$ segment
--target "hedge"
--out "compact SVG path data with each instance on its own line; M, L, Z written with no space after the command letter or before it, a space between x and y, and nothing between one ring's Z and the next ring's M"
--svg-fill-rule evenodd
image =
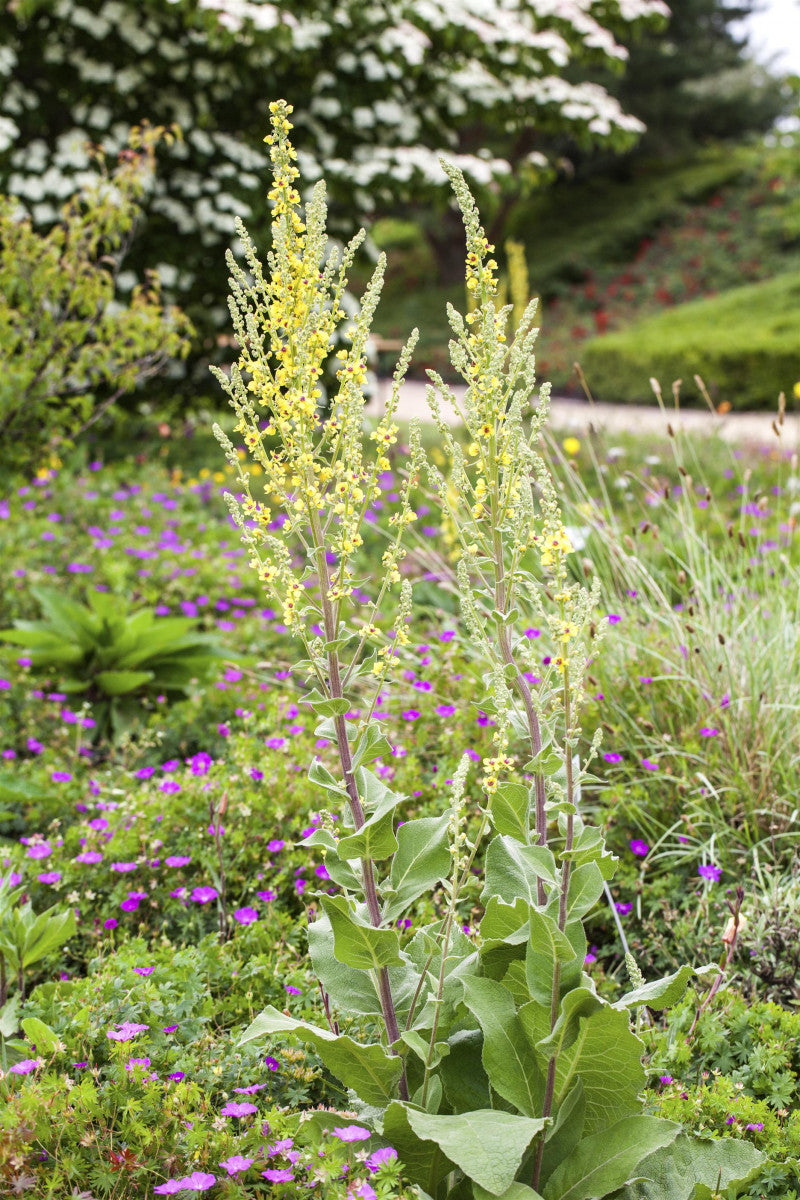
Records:
M732 289L717 296L694 301L631 325L628 329L591 339L582 352L582 366L596 398L602 401L636 403L655 402L649 380L655 376L666 393L675 379L682 379L681 398L685 404L704 404L693 377L700 374L716 404L726 402L735 410L775 408L780 391L789 397L800 376L800 271L786 272L771 280Z

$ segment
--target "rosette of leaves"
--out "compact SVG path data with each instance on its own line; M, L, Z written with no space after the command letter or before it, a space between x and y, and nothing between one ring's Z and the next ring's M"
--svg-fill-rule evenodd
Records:
M43 672L64 692L81 697L89 704L96 723L94 740L116 739L144 716L143 700L161 695L170 702L187 695L194 681L205 679L218 662L231 657L214 636L197 631L194 619L179 617L159 617L149 608L131 613L117 595L101 592L90 592L88 607L52 589L39 587L31 589L44 614L39 621L17 620L13 628L0 631L2 640L24 648L34 671Z

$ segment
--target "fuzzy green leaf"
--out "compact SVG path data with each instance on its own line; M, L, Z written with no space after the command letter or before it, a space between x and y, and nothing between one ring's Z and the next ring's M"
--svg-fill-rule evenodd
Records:
M543 1200L540 1194L527 1185L516 1181L498 1197L489 1192L476 1183L473 1183L473 1200Z
M429 1195L436 1193L438 1183L456 1166L435 1142L420 1137L410 1125L408 1105L395 1101L388 1106L383 1118L383 1136L396 1149L404 1168L404 1174Z
M643 1005L659 1010L666 1009L680 1000L694 971L692 967L684 965L676 972L659 980L652 981L623 995L613 1007L630 1009Z
M514 781L505 781L498 784L496 791L489 797L489 807L494 827L499 834L508 836L523 844L527 845L530 839L529 813L530 807L530 798L529 789L523 785Z
M489 1080L482 1062L482 1050L483 1038L480 1030L459 1030L449 1038L450 1053L442 1061L439 1070L449 1105L455 1113L490 1107L492 1102Z
M334 956L332 931L328 916L319 916L308 928L309 951L314 971L335 1008L342 1014L355 1013L379 1017L381 1013L380 1001L370 974L342 963ZM389 978L398 1017L402 1022L407 1015L419 977L418 973L401 952L402 965L389 968Z
M528 1147L548 1122L540 1118L534 1119L496 1110L476 1110L460 1114L434 1115L407 1108L406 1113L409 1124L418 1137L432 1142L470 1178L495 1197L502 1195L512 1184Z
M577 831L572 849L563 852L562 857L572 862L574 869L589 863L595 863L600 871L604 880L610 880L614 875L618 859L612 854L606 851L602 832L593 826L583 826Z
M561 1162L567 1160L571 1155L583 1136L585 1120L585 1102L582 1081L578 1079L557 1113L554 1124L547 1130L541 1165L540 1186L544 1186L551 1175Z
M509 941L516 943L527 941L529 934L528 920L531 906L525 899L518 899L512 904L506 904L497 896L492 896L486 906L485 911L480 923L480 931L483 947Z
M325 718L343 716L350 711L351 705L347 699L341 698L324 698L320 700L310 700L306 696L306 702L309 702L316 714Z
M660 1148L673 1142L680 1131L680 1125L642 1114L627 1117L583 1139L569 1156L556 1169L548 1180L543 1192L545 1200L595 1200L609 1195L636 1177L642 1160Z
M640 1106L638 1097L645 1084L645 1073L641 1061L643 1046L631 1031L627 1012L617 1010L605 1005L580 1019L573 1039L558 1057L554 1101L556 1111L564 1101L579 1077L582 1081L586 1107L585 1133L589 1135L612 1124L627 1114L638 1111ZM523 1009L519 1015L524 1022Z
M391 889L385 908L385 921L390 922L396 920L413 900L430 891L447 876L451 862L448 839L449 816L445 814L440 817L426 817L404 823L397 831L398 848L391 865L389 884Z
M513 999L507 989L500 983L488 978L469 978L464 981L464 1002L477 1020L484 1035L482 1061L494 1090L523 1114L530 1117L540 1112L544 1093L544 1081L536 1052L528 1043L517 1015Z
M349 860L360 858L385 859L393 854L399 845L394 830L394 810L403 797L386 788L373 812L369 815L362 826L356 831L339 839L339 854L342 859Z
M358 739L353 750L353 764L354 768L378 758L383 758L391 754L391 745L379 727L374 722L370 722Z
M539 1052L548 1059L561 1054L571 1045L577 1034L580 1020L603 1006L603 1002L590 988L578 987L569 990L562 998L557 1020L551 1034L536 1045Z
M523 898L533 905L538 904L538 892L537 883L539 878L552 887L555 883L557 876L555 860L550 850L540 846L524 846L514 839L503 835L497 835L491 840L486 854L485 875L485 885L481 896L485 903L494 894L510 905L518 898Z
M320 899L323 908L331 923L333 932L335 957L345 965L364 970L400 965L402 961L399 952L399 935L397 930L376 928L352 912L344 897L323 895Z
M334 777L319 759L315 757L312 761L308 773L309 781L333 793L342 799L347 799L347 792L342 783Z
M339 856L339 844L331 831L324 828L317 828L307 837L294 845L302 848L315 847L322 847L325 851L324 860L326 868L332 880L341 887L356 893L360 892L363 886L363 882L357 870L346 861Z
M596 904L603 891L604 879L599 867L595 862L589 862L572 869L570 876L567 900L568 920L578 920L587 914Z
M624 1188L614 1200L693 1200L698 1184L709 1189L711 1193L723 1192L731 1185L745 1186L755 1181L759 1176L765 1156L747 1141L734 1138L704 1139L681 1133L674 1142L648 1155L637 1167L637 1172L645 1178Z
M389 1055L381 1045L359 1043L344 1035L338 1036L328 1030L287 1016L269 1005L248 1027L240 1039L240 1045L274 1033L294 1033L302 1040L312 1045L328 1069L368 1104L383 1106L395 1096L402 1068L400 1057Z

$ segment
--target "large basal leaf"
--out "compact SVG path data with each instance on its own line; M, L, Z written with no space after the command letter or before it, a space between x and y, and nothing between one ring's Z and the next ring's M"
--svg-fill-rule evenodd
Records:
M460 1114L434 1115L404 1106L409 1124L418 1137L432 1142L470 1178L495 1197L502 1195L512 1184L527 1149L546 1124L542 1118L534 1119L492 1109L476 1110Z
M344 1034L339 1036L328 1030L287 1016L269 1005L251 1024L241 1037L240 1044L278 1033L294 1033L302 1040L312 1045L328 1069L368 1104L383 1106L395 1096L402 1069L400 1057L391 1055L379 1044L360 1044Z
M450 1052L441 1062L439 1070L449 1105L456 1113L491 1107L491 1094L488 1077L482 1062L483 1035L479 1030L459 1030L449 1038Z
M673 1142L680 1131L679 1125L650 1116L639 1114L623 1119L581 1140L575 1149L553 1172L543 1189L544 1200L601 1200L639 1176L642 1160L660 1148Z
M674 1004L683 996L689 980L694 973L694 969L686 964L676 972L659 980L652 981L623 995L613 1007L630 1009L643 1004L660 1011Z
M401 964L399 949L399 934L397 930L376 928L353 913L344 897L323 895L319 900L330 922L333 932L335 957L344 964L362 970L379 969L384 966L396 966Z
M567 1160L583 1137L585 1121L585 1101L582 1082L579 1078L559 1109L554 1124L547 1130L544 1151L542 1156L539 1180L540 1186L544 1186L552 1173L561 1162Z
M491 839L486 855L485 872L485 884L482 894L484 904L494 894L510 905L519 897L534 905L538 904L538 881L540 877L549 886L555 885L557 874L555 860L551 851L544 846L524 846L510 837L498 835Z
M544 1092L544 1081L536 1052L528 1043L517 1015L513 999L507 989L500 983L488 978L469 978L464 981L464 1002L477 1020L484 1035L482 1061L492 1086L499 1095L510 1102L524 1115L532 1117L541 1111Z
M451 864L448 837L449 815L445 814L440 817L430 817L409 821L400 826L397 832L398 849L392 862L389 880L391 892L387 894L384 913L386 922L395 921L415 899L431 890L447 877Z
M383 1137L396 1149L404 1169L404 1175L424 1190L426 1194L433 1196L440 1181L455 1168L455 1164L446 1155L435 1141L423 1139L411 1127L408 1117L408 1105L395 1101L388 1106L383 1117Z
M660 1148L643 1160L637 1168L637 1173L645 1177L641 1182L627 1186L615 1196L615 1200L692 1200L698 1184L710 1189L712 1193L723 1192L732 1184L743 1185L756 1181L766 1157L749 1142L736 1138L702 1139L682 1133L670 1145Z
M476 1183L473 1183L473 1200L542 1200L540 1193L523 1183L515 1182L498 1197L489 1192Z

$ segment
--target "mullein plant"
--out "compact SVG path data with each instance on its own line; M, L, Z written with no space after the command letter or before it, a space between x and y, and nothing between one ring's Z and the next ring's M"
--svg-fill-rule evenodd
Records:
M547 395L532 415L534 307L511 342L504 333L509 310L496 308L492 254L462 176L449 171L468 231L467 286L476 301L466 320L451 310L453 362L468 383L463 415L470 440L465 454L437 416L436 379L430 400L451 460L451 480L424 463L418 431L412 433L407 483L401 488L371 612L353 603L353 566L367 505L376 497L398 431L393 415L415 337L402 353L387 411L371 435L364 434L365 345L384 270L381 259L340 352L339 389L323 419L319 383L340 321L347 269L360 238L338 256L326 246L323 184L301 212L288 104L272 104L273 246L265 272L244 229L239 227L248 273L230 259L233 321L242 353L229 378L217 373L237 413L237 432L261 470L258 495L235 447L217 427L217 436L239 474L240 496L228 500L260 579L304 648L310 703L339 754L336 774L315 759L309 773L342 812L325 814L305 843L320 846L334 888L317 896L320 913L309 927L309 954L322 991L326 1026L299 1021L270 1006L254 1020L243 1041L291 1032L314 1048L364 1122L396 1149L421 1197L569 1200L644 1196L633 1180L658 1179L659 1196L692 1197L696 1183L718 1190L758 1167L759 1153L693 1144L675 1124L642 1113L642 1045L631 1030L631 1010L668 1005L683 993L692 969L646 985L636 972L633 989L613 1005L600 998L583 969L587 946L583 923L614 867L599 834L579 817L582 768L575 753L595 595L568 581L569 539L544 462L535 450ZM411 486L424 469L446 509L461 551L459 571L464 622L486 666L487 692L496 715L496 750L472 781L466 756L454 773L449 808L439 816L398 820L400 797L368 767L390 749L375 714L378 696L410 637L411 595L400 577L404 534L414 519ZM549 671L536 685L518 630L529 612L538 614L553 646ZM421 895L434 891L442 895L441 917L404 939L398 929ZM463 932L458 907L475 883L477 864L483 862L482 918L477 938ZM390 636L384 632L390 593L400 582ZM271 530L277 514L285 519L279 539Z

